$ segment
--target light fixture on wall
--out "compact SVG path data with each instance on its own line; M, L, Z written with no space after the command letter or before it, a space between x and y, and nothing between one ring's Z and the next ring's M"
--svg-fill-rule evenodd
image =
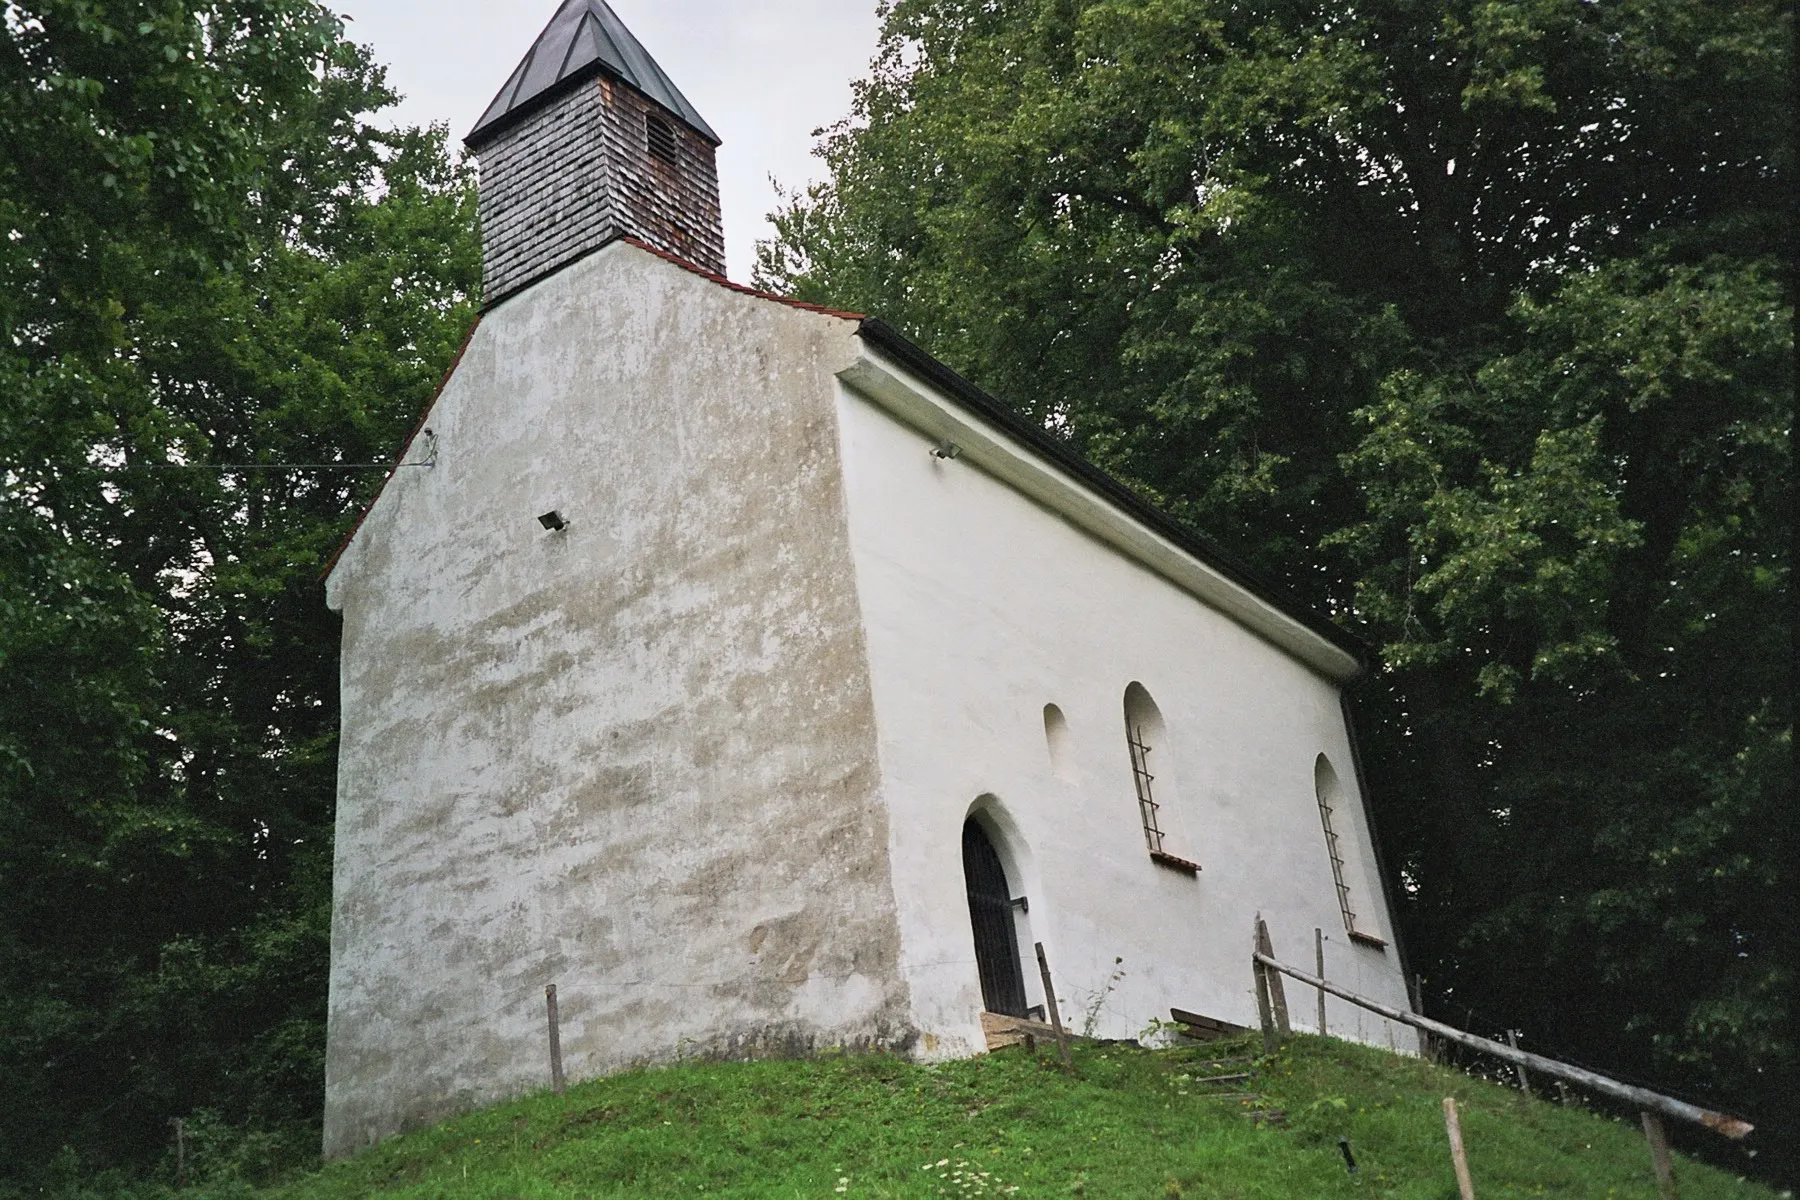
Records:
M561 513L555 509L541 515L536 519L545 530L553 532L560 532L567 528L568 523Z
M961 456L962 448L948 438L938 442L931 452L934 457L943 460L954 460Z

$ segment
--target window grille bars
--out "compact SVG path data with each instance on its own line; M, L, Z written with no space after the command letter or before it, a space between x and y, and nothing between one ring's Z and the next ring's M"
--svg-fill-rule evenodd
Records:
M1135 785L1148 849L1153 854L1163 854L1163 836L1158 817L1160 807L1153 797L1152 784L1155 777L1148 769L1147 757L1151 749L1144 741L1141 725L1128 724L1128 744L1130 748Z
M1317 795L1325 838L1341 910L1347 933L1356 935L1355 914L1351 906L1350 895L1344 876L1345 861L1340 851L1338 836L1334 830L1331 806L1326 793L1322 787Z

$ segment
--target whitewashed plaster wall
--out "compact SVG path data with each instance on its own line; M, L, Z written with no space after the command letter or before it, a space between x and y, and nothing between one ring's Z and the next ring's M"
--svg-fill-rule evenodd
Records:
M744 296L621 242L565 270L488 313L430 415L439 465L398 473L330 576L327 599L344 615L343 706L327 1077L326 1152L335 1156L438 1116L547 1084L543 985L559 984L566 1063L574 1079L685 1053L729 1055L830 1045L915 1045L927 1057L980 1052L979 995L960 854L962 819L979 804L995 828L1010 878L1033 906L1018 918L1021 948L1045 941L1072 1025L1098 996L1094 1033L1126 1037L1174 1005L1249 1024L1250 916L1267 914L1280 952L1305 963L1312 927L1328 930L1332 977L1403 1005L1395 957L1344 941L1312 790L1313 760L1323 750L1355 794L1335 685L1316 671L1343 658L1270 617L1272 644L1002 483L978 453L941 463L924 436L838 384L868 358L851 322ZM1122 693L1133 679L1147 686L1171 728L1170 848L1204 864L1197 881L1149 863L1123 740ZM1376 935L1388 936L1358 802L1340 816L1359 909ZM1042 718L1048 702L1068 717L1067 779L1052 772ZM1379 1028L1333 1003L1334 1028L1377 1042ZM534 519L555 508L570 526L551 534ZM1028 965L1028 1003L1043 999Z
M838 394L852 543L872 674L907 983L926 1054L963 1055L981 1047L979 991L960 855L960 827L972 810L993 813L1012 889L1031 903L1019 926L1030 1004L1042 998L1030 942L1042 940L1054 971L1064 1021L1106 1037L1132 1037L1175 1006L1249 1026L1256 1022L1249 959L1254 914L1266 916L1279 954L1310 968L1315 926L1326 931L1328 977L1403 1008L1408 1001L1355 781L1337 684L997 478L967 436L955 461L930 453L947 428L929 413L953 408L924 387L926 418L904 423L867 391L846 385ZM1168 723L1167 740L1153 751L1171 852L1201 863L1197 878L1152 863L1147 851L1124 733L1124 691L1135 680L1147 688ZM1315 760L1324 752L1335 766L1351 801L1337 817L1361 930L1391 942L1387 951L1349 942L1338 904L1314 789ZM1414 1035L1333 999L1328 1018L1338 1034L1410 1049ZM1067 719L1069 747L1060 779L1046 743L1044 705L1056 704ZM1297 1026L1311 1025L1315 995L1287 985Z
M628 244L616 243L489 312L429 416L439 464L398 473L329 577L328 602L343 613L343 698L324 1145L333 1157L453 1111L549 1084L543 988L558 984L568 1073L575 1079L678 1054L733 1054L910 1039L872 712L841 490L835 375L855 354L854 324L732 292ZM535 518L556 509L568 529L547 533Z

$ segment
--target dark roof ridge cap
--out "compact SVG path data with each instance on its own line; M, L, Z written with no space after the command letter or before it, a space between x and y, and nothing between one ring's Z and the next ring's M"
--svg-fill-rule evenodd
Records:
M950 398L1045 457L1131 516L1243 589L1355 659L1363 674L1374 667L1373 655L1366 644L1293 596L1289 588L1275 583L1195 529L1161 509L1059 439L1022 418L1015 410L938 360L878 317L863 317L858 332L909 369L940 388Z
M501 136L572 92L602 76L608 77L613 83L627 88L715 148L722 146L722 140L710 130L694 126L691 121L633 83L609 64L597 60L565 76L525 101L466 135L463 140L464 147L476 154Z
M722 141L701 114L605 0L562 0L522 59L462 141L472 150L478 150L498 135L582 83L602 73L630 87L716 147Z

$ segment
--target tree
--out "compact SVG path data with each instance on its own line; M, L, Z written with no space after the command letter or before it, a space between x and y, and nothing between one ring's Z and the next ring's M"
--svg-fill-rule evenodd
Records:
M385 459L422 407L468 324L479 270L471 193L438 132L378 133L365 118L394 99L365 52L343 40L340 23L312 0L157 3L49 0L8 4L0 61L0 271L1 369L8 401L0 418L0 659L10 684L0 697L0 1085L0 1172L27 1170L67 1144L93 1165L143 1164L162 1152L169 1118L207 1108L236 1126L302 1130L315 1121L321 1087L336 710L336 625L323 606L319 571L382 474L352 467Z
M1324 0L897 0L852 120L824 133L828 181L788 200L759 256L759 283L885 318L1379 648L1381 668L1362 694L1377 817L1403 884L1399 916L1434 1006L1455 1017L1523 1025L1538 1043L1794 1123L1777 1081L1796 1069L1794 940L1789 583L1792 391L1790 9L1768 0L1387 0L1351 5Z

